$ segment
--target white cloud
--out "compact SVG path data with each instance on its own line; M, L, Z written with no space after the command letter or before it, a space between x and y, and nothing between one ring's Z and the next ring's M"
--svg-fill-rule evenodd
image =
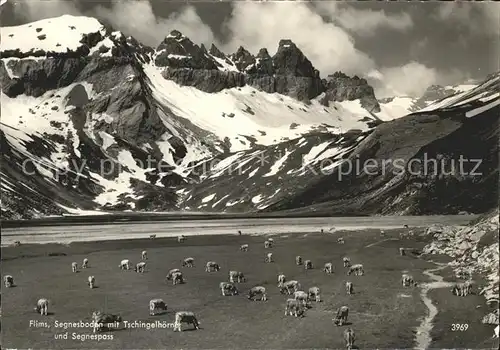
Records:
M448 2L440 5L437 12L433 15L437 20L446 21L452 21L457 24L467 28L470 30L471 34L477 34L481 35L488 34L498 36L500 35L500 3L490 2L476 2L472 3Z
M413 61L400 67L387 67L372 71L367 74L367 80L373 85L376 90L378 98L393 96L405 96L420 97L429 86L438 84L441 85L450 85L464 82L468 77L464 78L464 73L457 70L450 70L446 72L439 71L434 68L430 68L418 62Z
M383 10L378 11L369 9L359 9L334 2L327 1L323 2L322 1L314 3L320 12L327 15L329 19L346 29L358 35L368 36L372 36L376 34L376 30L382 28L390 29L400 31L404 31L413 27L413 21L409 14L405 13L388 14Z
M167 18L160 18L156 17L149 1L133 0L124 1L122 0L114 0L111 8L99 7L93 11L96 17L109 21L112 26L124 32L128 35L132 35L138 40L147 45L155 47L174 29L178 30L188 37L197 44L203 43L210 44L214 41L214 36L209 26L204 23L198 15L192 6L187 6L179 13L173 13Z
M372 59L366 54L358 50L355 46L353 38L342 28L332 23L326 23L321 16L305 3L283 2L258 3L252 2L234 2L232 16L226 24L231 33L230 40L223 48L226 52L233 52L241 45L254 54L261 48L266 47L272 55L276 50L280 39L291 39L304 53L311 61L315 67L319 69L323 76L336 71L341 70L347 73L356 73L360 74L370 71L375 65Z

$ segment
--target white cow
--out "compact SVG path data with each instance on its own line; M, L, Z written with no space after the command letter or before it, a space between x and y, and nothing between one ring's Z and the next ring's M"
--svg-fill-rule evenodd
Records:
M248 299L256 301L255 296L260 295L260 300L262 301L266 301L267 299L266 290L264 287L260 286L256 286L251 288L248 294Z
M185 267L194 267L194 259L195 258L189 257L183 260L182 266Z
M87 283L91 289L93 289L95 285L95 278L94 276L90 276L88 277L88 281Z
M299 282L295 280L291 280L284 283L280 288L280 293L283 294L287 294L289 295L300 289L300 284Z
M219 271L220 269L220 267L218 263L211 261L210 261L206 263L206 267L205 271L208 272Z
M186 239L187 238L183 235L179 236L178 237L178 242L181 243L185 241Z
M82 264L82 269L87 268L88 268L89 261L88 258L84 258Z
M122 269L124 269L129 270L130 268L130 261L127 259L123 259L120 263L119 267Z
M4 278L4 283L5 287L9 288L13 286L14 284L14 280L12 276L10 275L5 275Z
M92 315L93 324L94 324L93 330L94 334L97 331L101 331L107 329L109 329L109 325L112 324L117 323L121 323L122 321L122 317L118 315L108 314L103 313L100 311L94 311Z
M271 248L272 248L273 243L271 242L273 241L266 240L265 243L265 247L266 249Z
M405 287L414 285L414 280L412 276L407 274L403 274L402 277L402 285Z
M337 239L337 243L340 244L344 244L345 243L344 238L341 237Z
M353 347L355 340L355 335L354 331L350 328L347 328L344 332L344 339L346 343L346 348L349 350L351 350Z
M138 263L137 263L134 269L134 271L140 273L144 273L145 271L146 266L146 262L140 262Z
M310 260L305 260L304 265L305 270L312 269L313 267L312 261Z
M304 314L304 309L302 303L295 299L290 298L286 300L285 313L285 317L288 313L291 317L292 316L298 317Z
M184 283L183 275L181 271L173 273L171 277L172 277L173 285L182 284Z
M267 253L265 260L266 263L270 263L273 262L273 254L271 253Z
M296 256L295 261L297 266L298 265L302 265L303 261L302 257L300 256Z
M43 298L42 298L37 301L37 304L35 308L36 312L41 314L42 315L48 315L48 310L49 302L47 299Z
M500 338L499 337L500 326L498 325L497 325L494 330L494 336L492 337L496 338Z
M227 296L230 295L235 296L233 295L238 295L238 291L236 287L233 283L223 282L222 281L219 285L219 287L223 296Z
M334 322L336 325L341 326L347 322L347 320L349 312L349 308L346 306L341 306L337 311L336 318L335 316Z
M332 274L333 272L333 264L330 262L326 263L325 264L323 270L324 272L328 274Z
M350 267L347 273L347 275L350 275L354 273L354 275L359 276L365 275L364 274L364 269L362 264L355 264Z
M239 271L230 271L229 274L229 280L231 283L235 283L236 280L239 283L247 281L243 273Z
M282 287L283 285L286 281L286 276L284 274L280 274L279 276L278 274L278 287Z
M72 272L76 273L77 271L77 266L78 266L77 262L72 262L71 266L72 268Z
M320 288L315 286L316 287L310 287L308 291L308 297L310 300L314 300L317 302L321 302L320 292Z
M405 248L400 247L399 250L400 256L405 256L406 254Z
M143 260L147 260L147 251L145 250L143 251L142 251L141 255L141 259Z
M178 269L171 269L168 273L166 277L167 280L171 280L173 275L176 273L178 273L181 271Z
M304 307L308 307L307 306L309 302L308 294L306 292L302 291L295 291L294 294L294 299L295 299L302 303Z
M353 294L353 283L348 281L345 285L347 294L349 295Z
M246 252L248 251L249 247L249 245L248 244L244 244L240 246L240 250Z
M165 302L161 299L152 299L151 301L150 299L149 305L150 315L156 315L156 311L158 310L163 311L167 311L167 306Z
M346 267L350 267L351 265L350 258L346 257L343 257L343 266Z
M194 313L189 311L180 311L175 313L174 331L182 331L181 326L182 323L192 324L193 325L195 329L199 329L199 323Z

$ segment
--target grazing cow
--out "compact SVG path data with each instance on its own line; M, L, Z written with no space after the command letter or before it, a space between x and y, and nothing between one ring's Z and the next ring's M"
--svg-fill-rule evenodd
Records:
M399 250L400 256L404 256L406 255L405 248L401 248L400 246Z
M328 274L332 274L333 272L333 264L330 262L326 263L325 264L323 270L324 272Z
M403 274L402 277L402 285L405 287L411 286L415 284L413 277L413 276L407 274Z
M381 237L385 237L385 231L384 230L380 230L380 235Z
M14 247L15 245L16 247L21 245L21 242L19 241L15 241L14 243Z
M360 276L364 275L364 269L362 264L357 264L350 267L347 273L347 275L351 275L353 272L355 276Z
M95 278L94 276L90 276L88 277L88 281L87 283L91 289L93 289L95 285Z
M468 281L467 281L463 283L458 283L453 286L452 291L453 294L459 296L464 297L471 293L472 287L471 283Z
M298 265L302 265L303 261L301 256L296 256L295 261L297 266Z
M148 259L147 256L147 251L145 250L144 251L143 250L141 254L141 258L142 260L146 260Z
M89 261L88 258L84 258L82 264L82 269L90 267L88 265Z
M236 287L233 283L223 282L222 281L219 285L219 287L223 296L231 296L238 295L238 291Z
M130 261L127 259L123 259L125 260L122 260L119 266L122 270L123 269L129 270L130 268Z
M93 323L94 327L93 328L93 332L106 330L110 328L113 323L113 325L117 324L119 325L122 321L122 317L118 315L101 313L103 312L100 311L94 311L92 315ZM114 329L117 326L113 326Z
M134 271L139 273L143 273L145 272L146 262L141 262L137 263L134 269Z
M273 254L271 253L267 253L265 260L266 263L270 263L273 262Z
M156 234L153 234L148 237L151 239L155 239L156 238Z
M500 326L498 325L497 325L494 330L494 334L493 338L499 338L499 336Z
M344 244L345 242L343 237L341 237L337 239L337 243L340 244Z
M208 272L220 271L220 267L218 263L211 261L210 261L206 263L206 267L205 271Z
M268 240L266 240L264 246L265 244L265 248L267 248L265 249L272 248L272 242Z
M187 238L183 235L179 236L178 237L178 242L181 243L185 241L186 239Z
M285 282L280 288L280 293L282 294L286 294L290 295L296 291L298 291L300 288L300 284L299 282L295 280L290 280L292 281Z
M308 291L308 297L310 300L314 300L317 302L321 302L320 291L319 287L310 287Z
M313 267L312 261L310 260L305 260L304 265L305 270L312 269Z
M77 271L77 266L78 266L77 262L72 262L71 267L72 265L72 272L76 273Z
M235 280L239 283L247 281L243 273L238 271L230 271L229 274L229 280L231 283L235 283Z
M304 309L302 303L295 299L290 298L286 300L285 313L285 317L288 313L291 317L292 315L296 317L302 316L304 312Z
M343 257L343 267L350 267L351 265L350 258L346 257Z
M192 324L193 325L195 329L199 329L199 323L194 313L193 312L185 311L180 311L175 313L174 331L182 331L181 326L182 323Z
M309 303L309 300L308 295L306 292L302 291L295 291L294 294L294 299L295 299L302 303L304 307L307 307Z
M161 299L151 299L149 303L149 305L150 315L152 316L156 315L156 311L158 310L163 311L167 311L167 306L165 302Z
M349 350L351 350L353 346L355 339L355 335L354 331L350 328L347 328L344 332L344 337L346 344L346 348Z
M256 297L254 296L260 295L260 301L267 301L266 289L262 286L255 286L250 289L250 290L247 297L250 300L258 300L254 298Z
M189 257L183 260L182 266L185 267L194 267L194 259L195 258Z
M349 308L346 306L341 306L337 311L336 318L335 316L334 322L337 326L341 326L347 322L348 315L349 311Z
M178 271L179 272L174 272L171 276L173 283L173 285L182 284L184 283L183 275L182 272Z
M353 294L353 283L348 281L345 285L347 294L349 295Z
M42 315L48 315L48 310L49 302L47 299L43 298L42 298L37 301L37 304L35 308L36 312L41 314Z
M178 269L171 269L167 275L166 278L167 280L171 280L173 275L176 273L178 273L181 271Z
M240 246L240 251L247 252L249 247L249 246L248 244L244 244Z
M278 274L278 287L282 287L283 285L286 281L286 276L284 274L280 274L279 276Z
M9 275L5 275L4 278L4 283L5 287L9 288L13 286L14 285L14 281L13 276Z

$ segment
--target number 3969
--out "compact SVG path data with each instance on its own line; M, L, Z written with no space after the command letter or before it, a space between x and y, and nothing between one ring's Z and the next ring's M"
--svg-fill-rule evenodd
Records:
M469 327L469 325L467 324L452 324L451 326L451 330L454 331L466 331Z

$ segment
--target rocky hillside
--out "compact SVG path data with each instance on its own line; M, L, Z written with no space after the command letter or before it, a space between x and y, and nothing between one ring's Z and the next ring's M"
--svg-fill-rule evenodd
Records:
M478 274L486 277L487 283L483 286L479 286L478 292L486 298L487 303L494 307L497 306L497 311L485 316L483 323L493 324L498 325L499 279L498 269L499 263L499 245L498 241L499 221L499 210L496 208L465 227L443 226L432 226L426 230L425 234L432 236L433 242L424 248L424 253L429 254L445 254L455 259L449 264L456 273L458 278L468 278Z
M207 50L174 29L156 48L149 48L92 18L65 15L20 26L1 28L2 42L0 81L2 88L0 135L2 144L1 173L1 206L3 218L28 218L96 210L124 210L163 211L168 210L245 211L293 209L315 203L301 198L325 181L325 190L314 201L328 202L334 184L325 173L333 173L347 157L381 151L386 156L400 152L400 143L412 157L424 146L435 152L466 148L491 155L483 167L487 175L479 179L460 181L455 190L469 186L469 194L482 190L495 181L494 164L495 108L480 99L491 98L498 89L498 82L486 88L487 92L473 102L462 104L457 115L442 108L434 112L406 117L399 122L384 123L388 118L365 79L337 72L323 77L313 64L292 41L283 39L273 48L264 48L254 55L242 47L232 54L226 54L213 45ZM415 178L405 178L378 199L372 190L372 201L365 206L346 206L345 212L434 212L438 205L421 202L404 211L401 203L408 203ZM348 186L338 186L336 197L350 191L350 197L378 188L390 179L361 178ZM491 190L476 196L478 203L460 203L447 211L462 210L479 211L489 206ZM481 115L467 122L458 115L482 108ZM468 134L468 147L458 142L466 127L476 130ZM451 135L450 141L438 141Z

